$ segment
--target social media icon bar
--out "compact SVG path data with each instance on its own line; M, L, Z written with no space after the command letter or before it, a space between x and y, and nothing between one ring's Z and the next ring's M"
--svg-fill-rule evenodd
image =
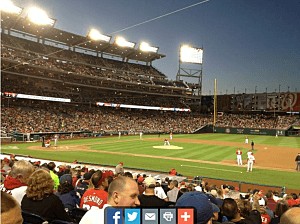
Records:
M192 209L187 209L179 208L177 212L178 224L194 224L194 210Z
M106 212L105 219L105 223L110 224L123 224L123 210L121 209L117 209L107 208L105 214Z
M159 224L158 209L143 209L142 214L142 221L143 219L142 223L145 224Z
M160 209L160 224L176 224L176 209Z
M125 209L125 224L141 224L140 209Z

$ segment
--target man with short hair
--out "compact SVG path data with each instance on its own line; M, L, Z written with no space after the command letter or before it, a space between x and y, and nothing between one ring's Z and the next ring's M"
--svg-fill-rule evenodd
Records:
M50 170L50 175L51 177L54 181L54 189L57 190L59 185L59 181L58 174L57 176L54 172L54 170L56 166L54 162L50 162L48 165L48 169Z
M242 219L241 215L236 202L235 200L230 198L225 198L221 209L224 216L231 222L238 224L261 224L262 222L260 213L256 210L254 210L250 211L249 216L244 219ZM258 201L255 202L258 203Z
M20 204L10 195L6 193L1 191L1 224L22 224L23 222L23 221Z
M273 198L273 193L270 191L269 191L266 193L267 203L268 208L274 212L275 212L276 207L276 203L277 204Z
M172 180L170 184L170 189L167 193L168 199L170 202L176 202L177 200L179 191L178 186L178 181L176 180Z
M97 207L92 207L83 217L80 222L80 224L104 224L104 214L105 208L110 207L118 208L119 207L136 207L140 205L138 197L139 193L137 184L132 178L119 176L119 177L112 181L108 189L108 193L107 204L104 205L102 209L100 209Z
M144 181L145 186L146 186L144 194L138 196L140 203L141 207L164 207L165 205L165 201L162 199L158 198L155 194L156 180L152 177L147 177Z
M283 214L280 219L280 224L299 224L300 222L300 208L298 207L295 207L291 208L285 212Z
M10 172L10 175L5 178L3 185L0 186L0 190L9 194L10 194L21 204L22 199L25 194L26 194L27 184L28 179L33 172L34 172L34 168L32 164L29 162L24 160L20 160L20 161L15 162Z
M98 172L94 173L91 179L93 186L94 184L94 189L88 189L83 195L81 199L80 208L83 208L89 210L93 207L98 207L101 209L107 202L108 193L104 189L108 187L108 182L107 178L110 174L108 172L102 173L102 171L96 171Z

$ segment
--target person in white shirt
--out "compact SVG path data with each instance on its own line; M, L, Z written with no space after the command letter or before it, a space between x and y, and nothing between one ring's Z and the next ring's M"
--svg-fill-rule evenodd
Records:
M252 172L253 165L255 162L255 156L254 158L253 153L248 157L247 162L248 160L247 168L247 172Z
M166 201L168 201L167 195L165 193L163 189L158 182L157 184L156 182L156 186L154 190L155 194L157 197Z
M104 216L105 208L110 207L118 208L119 207L136 207L140 205L139 199L138 198L139 192L137 183L131 178L127 177L120 176L112 181L108 189L108 193L107 204L104 205L102 209L100 209L97 207L93 207L88 211L85 214L82 218L79 224L104 224Z

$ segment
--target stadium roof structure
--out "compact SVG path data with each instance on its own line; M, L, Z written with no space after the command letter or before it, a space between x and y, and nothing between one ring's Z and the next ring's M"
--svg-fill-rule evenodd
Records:
M107 55L121 58L125 61L131 60L145 62L147 63L165 57L165 55L152 52L145 52L138 49L126 47L120 47L115 43L111 43L103 41L98 41L90 40L87 36L83 36L79 35L55 28L54 26L44 25L38 25L31 22L26 18L1 11L1 27L24 35L28 35L39 39L49 41L58 44L64 45L67 47L73 47L92 52Z

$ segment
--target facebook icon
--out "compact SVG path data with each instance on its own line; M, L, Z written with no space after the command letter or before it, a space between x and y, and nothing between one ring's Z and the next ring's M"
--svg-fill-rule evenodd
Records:
M118 209L106 208L105 211L105 223L108 224L123 224L123 211L122 209Z

